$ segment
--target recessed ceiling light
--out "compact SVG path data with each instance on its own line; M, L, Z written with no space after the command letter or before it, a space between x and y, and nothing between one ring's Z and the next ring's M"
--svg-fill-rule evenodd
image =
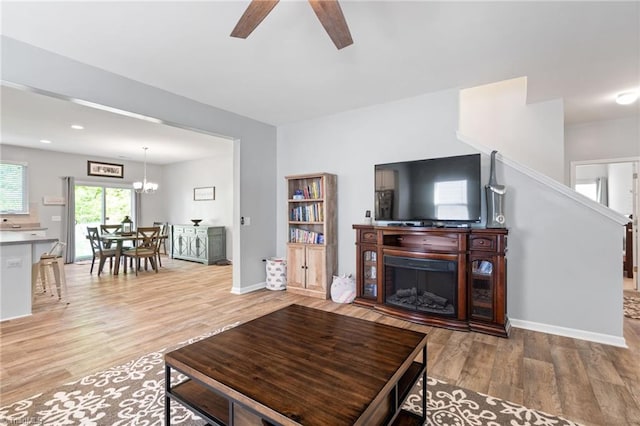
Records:
M85 127L79 124L72 124L70 127L75 130L83 130L84 128Z
M42 139L39 141L44 144L50 144L51 142L50 140Z
M616 103L620 104L621 105L628 105L633 103L637 100L639 95L637 91L627 91L629 92L624 92L617 95L616 99Z

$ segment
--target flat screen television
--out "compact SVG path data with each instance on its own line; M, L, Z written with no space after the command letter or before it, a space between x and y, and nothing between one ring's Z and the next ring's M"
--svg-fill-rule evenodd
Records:
M467 224L479 222L481 218L481 173L480 154L467 155L400 162L375 165L375 202L374 217L376 221L398 222L402 224L420 224L425 226Z

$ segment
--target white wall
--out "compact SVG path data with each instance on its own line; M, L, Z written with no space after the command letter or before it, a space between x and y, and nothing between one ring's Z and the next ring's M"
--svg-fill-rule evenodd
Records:
M628 216L633 213L633 163L627 162L625 163L617 163L609 164L608 167L609 207L622 214Z
M466 89L460 91L460 112L459 129L461 134L470 136L479 141L492 141L488 146L511 158L560 182L564 182L564 173L563 104L561 99L533 104L526 104L526 77L509 80Z
M477 152L456 139L455 132L457 124L458 90L451 90L352 111L320 119L278 127L278 256L285 256L287 210L285 176L293 174L324 172L338 174L338 268L340 273L355 273L355 235L351 224L363 222L365 210L374 210L374 164L408 160L468 154Z
M164 184L168 193L172 195L166 207L167 221L173 224L191 224L190 219L203 219L201 225L226 226L226 259L232 259L233 223L233 141L227 143L217 144L215 150L210 157L192 161L171 164L164 167ZM209 201L194 201L193 196L193 189L197 187L208 187L215 186L215 200Z
M498 182L507 186L507 221L510 228L508 262L508 315L520 327L541 329L550 332L618 344L622 343L622 284L619 253L622 228L581 205L515 170L505 167L499 161L497 173ZM285 255L287 210L284 177L289 174L324 171L338 174L338 217L339 273L355 273L355 233L350 226L363 221L364 211L373 208L374 180L374 164L394 161L466 154L476 152L472 147L458 140L455 135L458 125L458 90L449 90L348 112L306 122L279 127L278 135L278 255ZM551 124L547 129L555 142L562 139L563 129L555 124L563 118L556 102L547 103L548 111L533 111L537 117L551 116ZM483 183L488 181L488 155L483 155Z
M565 129L565 182L570 185L571 162L576 161L599 160L636 157L640 157L640 118L635 117L621 119L584 123L573 125L567 125Z
M234 138L234 229L240 230L233 235L233 293L243 293L264 281L264 265L262 259L275 251L275 242L276 200L273 195L276 191L276 131L275 127L173 94L64 57L7 37L2 35L1 68L3 80L24 86L152 117L188 128ZM251 225L240 228L240 216L252 217Z
M36 208L41 226L47 228L47 236L55 238L61 238L61 222L52 220L52 216L61 216L63 212L63 206L45 206L42 202L43 196L62 196L62 176L75 176L76 183L81 182L88 183L130 185L135 181L142 178L144 171L144 164L142 163L113 158L105 158L34 149L2 144L0 148L0 157L4 160L16 161L28 163L29 195L30 204ZM142 195L141 216L141 223L150 224L164 214L167 197L161 166L147 164L147 174L150 179L159 183L159 190L154 195ZM124 165L124 179L118 179L87 176L87 160L93 160L118 163Z

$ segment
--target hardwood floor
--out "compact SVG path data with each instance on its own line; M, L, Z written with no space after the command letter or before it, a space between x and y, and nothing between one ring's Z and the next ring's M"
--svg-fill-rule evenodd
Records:
M231 266L205 266L200 264L163 258L163 267L158 274L151 271L114 277L107 272L99 277L89 274L89 264L66 265L70 304L61 303L46 295L38 295L32 316L0 323L0 405L5 405L100 370L123 363L137 356L175 344L227 324L249 320L293 303L318 308L429 333L428 374L456 385L505 399L589 425L640 425L640 320L625 320L624 327L629 350L514 328L510 339L506 339L475 333L464 333L413 324L360 307L265 290L242 295L231 294Z

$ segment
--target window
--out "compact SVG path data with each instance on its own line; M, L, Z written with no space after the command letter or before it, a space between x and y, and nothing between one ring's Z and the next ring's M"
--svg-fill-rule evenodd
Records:
M597 202L597 184L594 180L594 182L584 183L576 183L575 188L576 191Z
M28 196L27 173L27 163L22 163L2 161L0 164L0 214L28 214Z

